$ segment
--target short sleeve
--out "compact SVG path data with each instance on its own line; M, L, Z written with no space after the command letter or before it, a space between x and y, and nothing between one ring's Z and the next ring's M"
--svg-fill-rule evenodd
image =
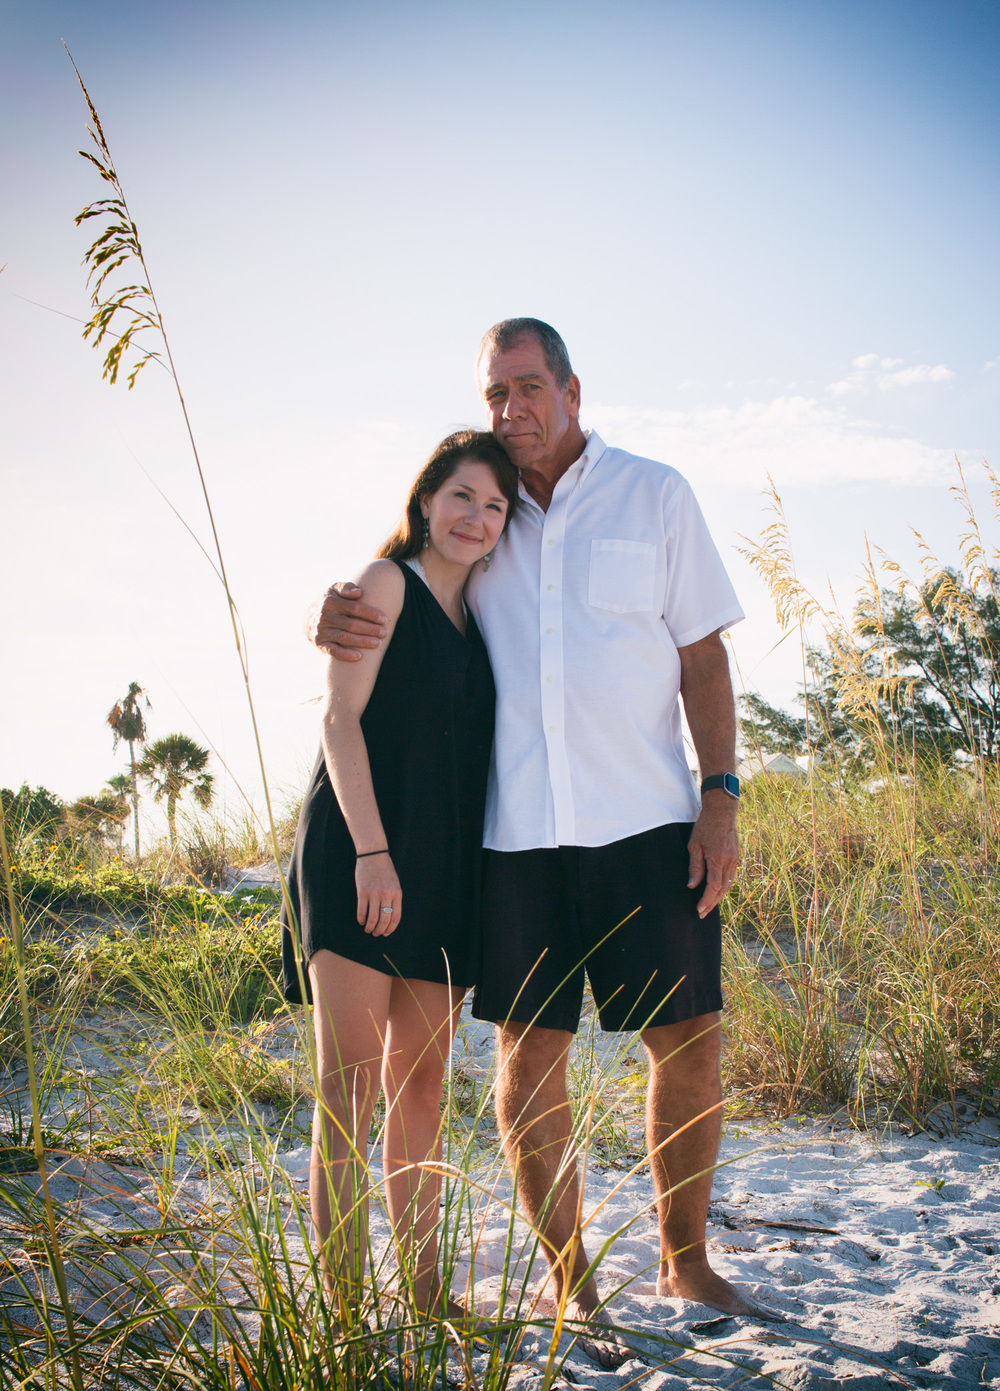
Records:
M675 647L687 646L718 630L732 627L744 617L731 582L690 485L680 475L673 473L664 498L664 522L666 549L666 575L663 616Z

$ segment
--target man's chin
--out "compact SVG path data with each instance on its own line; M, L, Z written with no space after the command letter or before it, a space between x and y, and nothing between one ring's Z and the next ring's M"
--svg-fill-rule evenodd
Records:
M504 441L504 447L514 465L519 469L530 468L540 455L540 448L536 445L526 445L519 448Z

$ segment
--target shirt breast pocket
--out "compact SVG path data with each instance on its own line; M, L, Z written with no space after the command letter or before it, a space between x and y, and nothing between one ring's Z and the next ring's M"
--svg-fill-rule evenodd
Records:
M592 541L589 580L589 602L591 606L614 612L650 611L654 608L657 547L650 543L627 540L601 539Z

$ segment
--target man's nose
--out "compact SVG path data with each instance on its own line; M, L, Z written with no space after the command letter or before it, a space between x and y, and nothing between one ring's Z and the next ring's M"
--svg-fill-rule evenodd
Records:
M522 418L524 414L523 404L518 394L512 393L508 397L505 403L503 413L503 418L509 420L517 418Z

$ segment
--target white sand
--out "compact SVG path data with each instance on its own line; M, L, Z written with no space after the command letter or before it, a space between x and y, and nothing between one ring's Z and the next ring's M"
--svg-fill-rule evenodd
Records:
M784 1324L722 1318L704 1307L657 1299L650 1269L656 1250L649 1178L635 1175L619 1188L620 1173L591 1171L587 1183L587 1241L592 1251L618 1231L598 1276L603 1294L620 1288L608 1311L628 1333L636 1355L614 1372L602 1371L564 1336L558 1350L566 1355L560 1382L610 1390L635 1384L661 1391L705 1382L726 1387L773 1384L801 1391L839 1386L1000 1387L1000 1146L964 1139L940 1141L886 1134L880 1143L853 1133L830 1137L819 1124L758 1128L725 1140L712 1209L709 1246L717 1269L787 1316ZM150 1181L109 1165L67 1160L52 1177L56 1202L79 1211L89 1226L110 1232L155 1224ZM501 1179L495 1202L484 1202L476 1220L482 1234L475 1260L476 1308L493 1315L507 1229L509 1185ZM526 1337L511 1385L525 1390L537 1384L552 1339L543 1329ZM193 1212L214 1198L203 1168L179 1170L174 1192ZM188 1296L181 1262L173 1281L164 1254L149 1248L128 1255L160 1270L158 1282L182 1304ZM308 1168L308 1149L302 1145L281 1155L279 1168L301 1192ZM385 1251L389 1238L376 1201L373 1236L376 1251ZM287 1227L293 1254L305 1255L293 1221ZM495 1186L496 1166L484 1164L478 1176ZM528 1283L536 1290L545 1272L536 1264ZM381 1176L377 1154L372 1163L373 1179Z
M627 1329L636 1355L615 1372L603 1372L564 1336L559 1346L566 1381L599 1389L637 1385L657 1391L699 1383L729 1387L774 1384L789 1388L1000 1387L1000 1126L981 1122L957 1139L905 1135L897 1126L867 1135L819 1121L730 1127L725 1138L710 1211L709 1246L717 1270L787 1318L784 1324L721 1318L706 1307L659 1299L655 1293L656 1230L648 1172L624 1178L620 1170L591 1168L586 1183L587 1246L592 1254L613 1237L597 1278L614 1321ZM111 1231L155 1224L152 1181L137 1170L69 1159L53 1178L53 1194L65 1211L74 1208L88 1225ZM479 1236L472 1273L477 1310L496 1315L511 1190L486 1130L471 1179L480 1186L474 1228ZM220 1180L207 1178L203 1150L210 1135L195 1124L178 1159L173 1196L190 1211L219 1201ZM309 1152L300 1135L289 1151L275 1135L266 1182L304 1189ZM492 1030L467 1022L455 1058L468 1075L485 1079L490 1063ZM527 1337L511 1385L529 1391L544 1366L551 1338L543 1331ZM231 1121L211 1141L230 1152L246 1154L245 1134ZM69 1053L105 1072L114 1060L93 1045L92 1041ZM529 1289L538 1292L545 1274L542 1261L520 1267ZM377 1251L389 1248L385 1221L376 1202L373 1231ZM596 1039L596 1048L613 1063L613 1040ZM293 1252L305 1253L293 1222L287 1227ZM373 1179L381 1175L377 1150L372 1157ZM160 1283L170 1284L168 1261ZM291 1047L275 1038L276 1052Z
M603 1295L616 1291L608 1315L630 1331L629 1341L639 1355L614 1372L602 1372L576 1347L565 1362L575 1383L599 1388L623 1387L639 1380L645 1388L690 1386L701 1375L712 1385L737 1386L752 1372L790 1388L911 1386L1000 1387L1000 1146L963 1139L938 1141L886 1132L881 1139L795 1123L749 1130L725 1139L714 1189L709 1234L712 1262L722 1274L786 1316L785 1324L723 1317L705 1307L655 1296L656 1229L649 1176L590 1171L586 1188L587 1245L592 1253L617 1232L598 1277ZM508 1222L509 1183L500 1180L496 1202L483 1204L475 1280L477 1308L494 1315ZM543 1334L528 1340L521 1378L529 1386L533 1370L544 1366L549 1340ZM309 1154L303 1147L284 1156L292 1178L303 1178ZM496 1184L496 1166L484 1165L478 1176L488 1188ZM383 1226L377 1223L376 1246L382 1250L387 1237ZM545 1271L538 1262L531 1285L537 1290Z

